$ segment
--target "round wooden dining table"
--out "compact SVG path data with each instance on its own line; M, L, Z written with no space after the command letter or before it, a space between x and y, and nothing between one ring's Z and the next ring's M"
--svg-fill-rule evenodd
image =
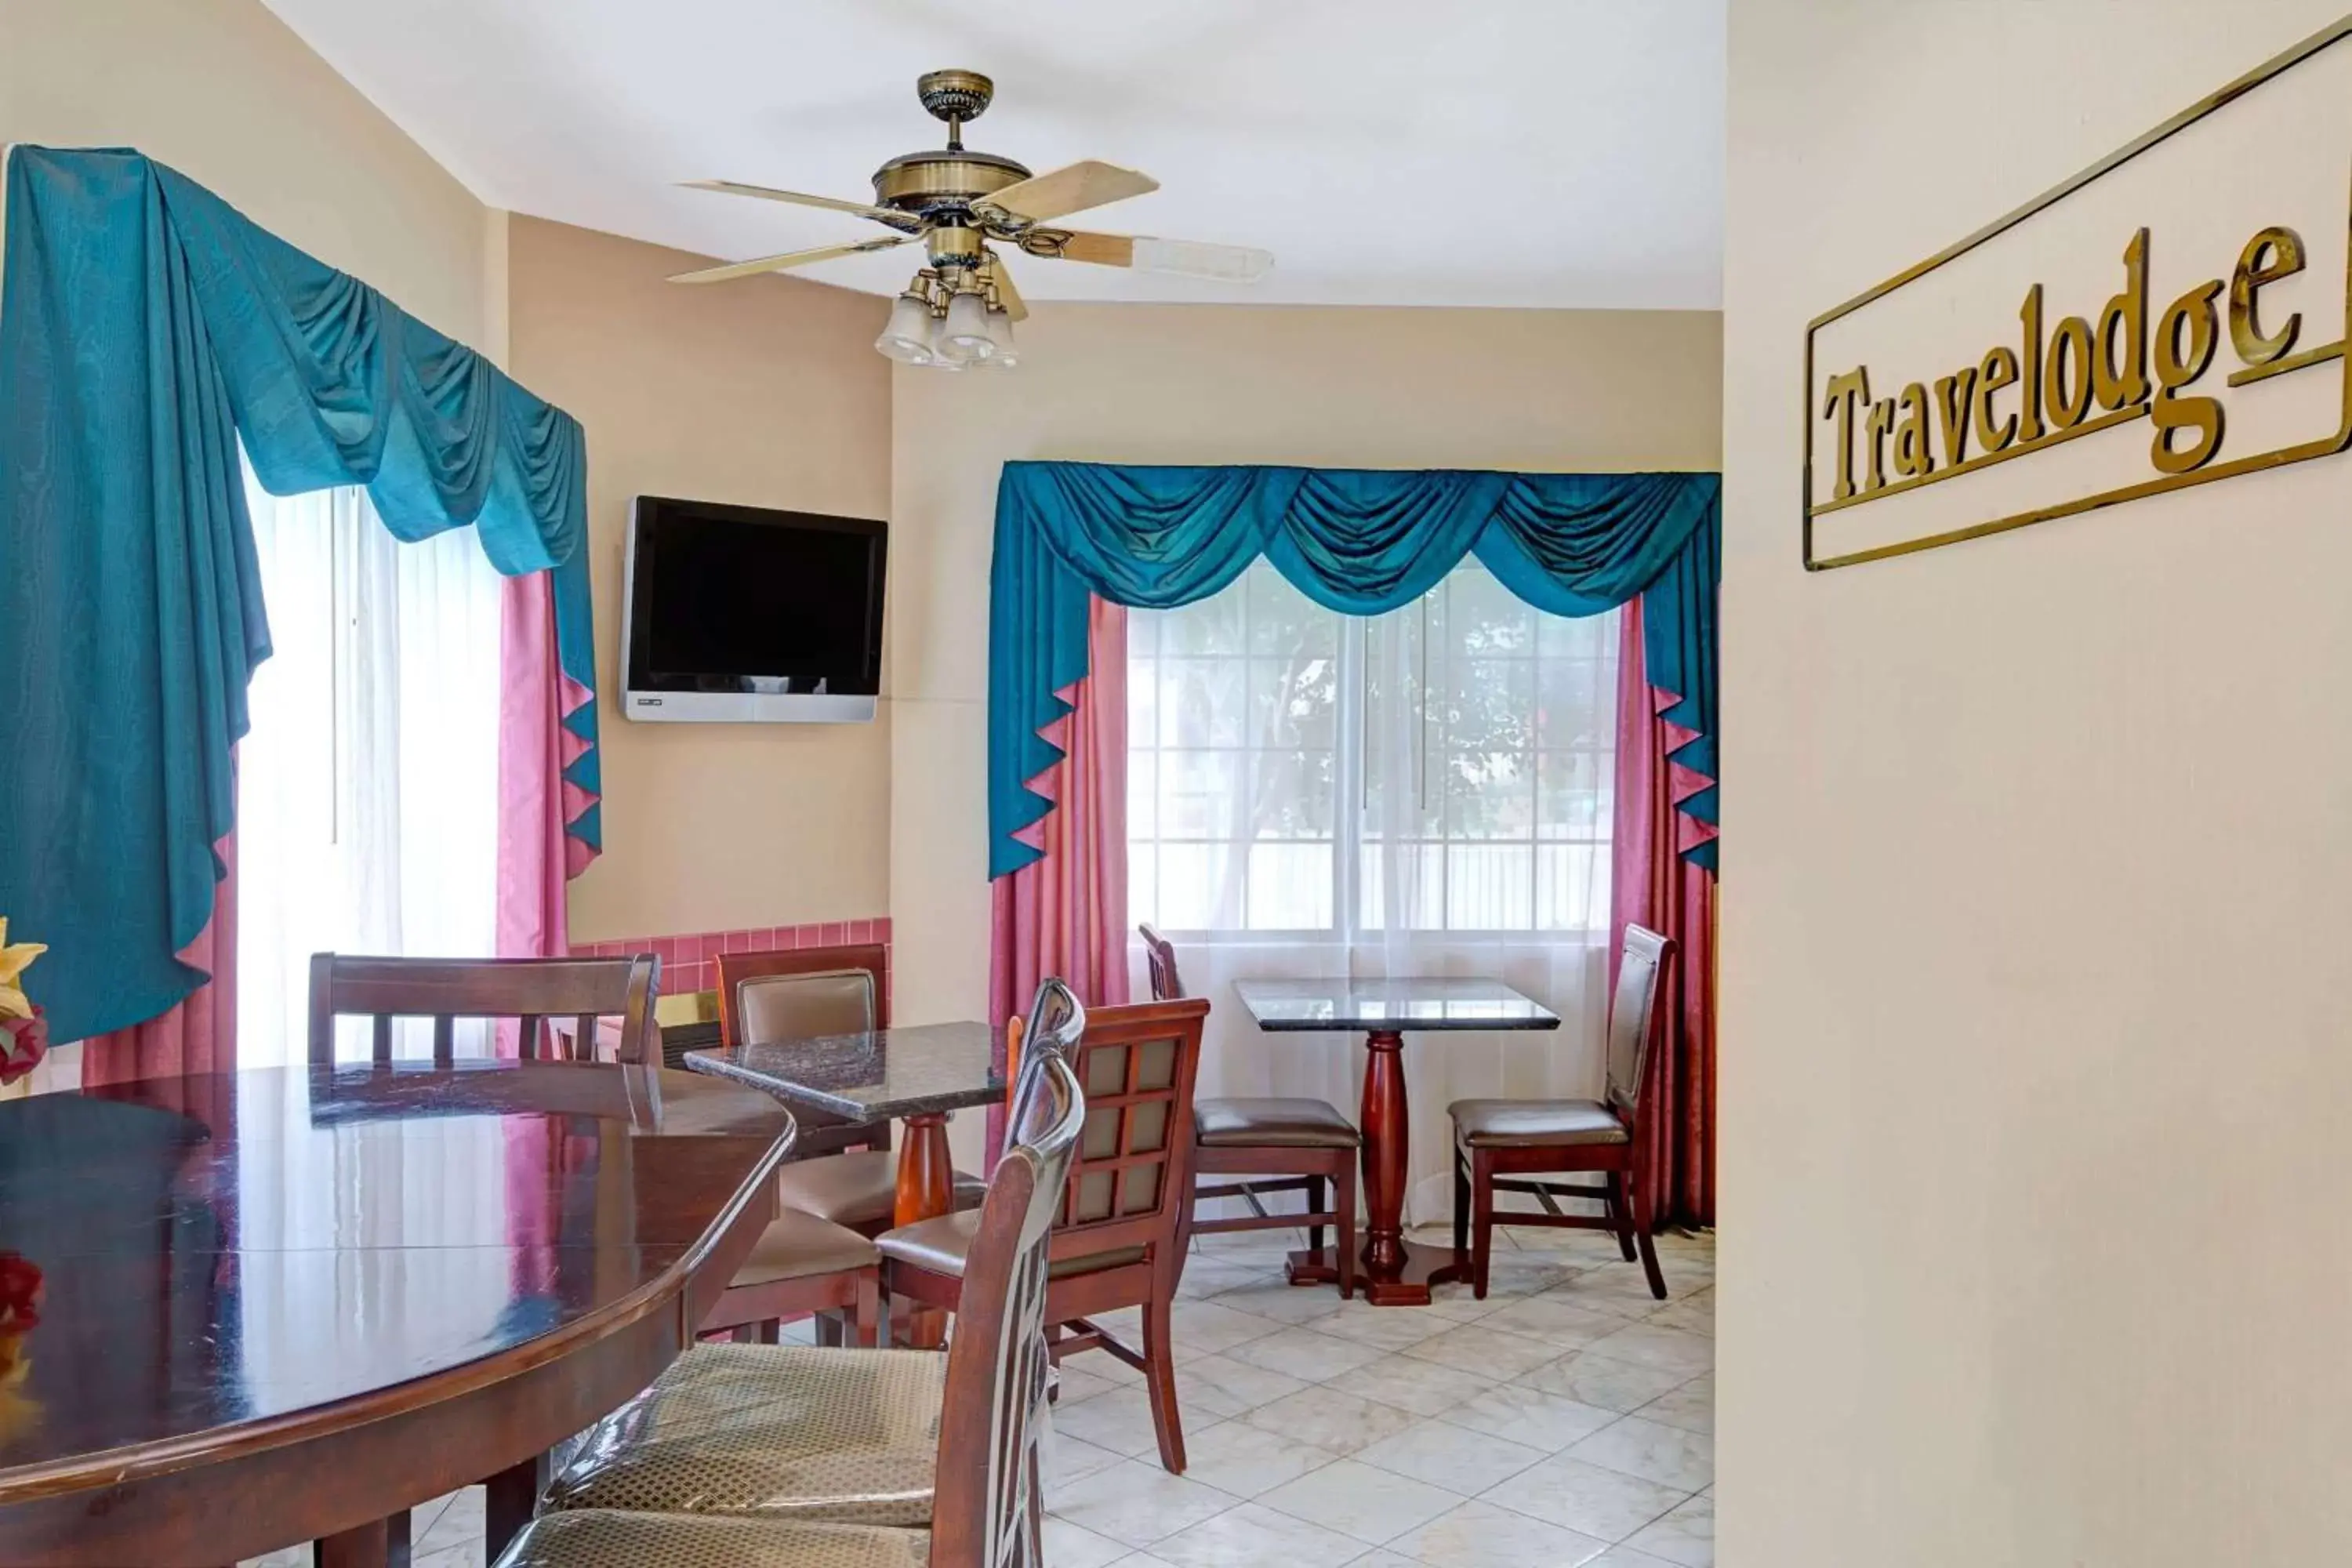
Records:
M773 1174L793 1142L791 1113L768 1095L699 1076L629 1066L489 1061L273 1068L132 1082L0 1103L0 1563L14 1568L211 1568L311 1540L331 1568L404 1559L406 1510L466 1485L489 1481L489 1554L528 1517L548 1449L645 1387L684 1347L772 1215Z

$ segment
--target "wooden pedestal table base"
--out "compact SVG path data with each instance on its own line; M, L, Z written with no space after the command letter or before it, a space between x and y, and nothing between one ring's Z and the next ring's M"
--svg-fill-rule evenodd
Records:
M1411 1243L1402 1237L1402 1210L1410 1152L1408 1102L1402 1056L1402 1036L1394 1030L1370 1030L1367 1034L1368 1057L1360 1110L1367 1222L1358 1281L1369 1304L1379 1306L1428 1305L1433 1285L1468 1279L1467 1261L1452 1248ZM1286 1273L1293 1285L1337 1281L1336 1260L1328 1247L1290 1252Z
M945 1111L906 1116L900 1122L905 1133L897 1175L893 1219L894 1226L902 1226L950 1213L953 1202L953 1173ZM935 1309L917 1308L908 1313L903 1327L892 1331L898 1342L914 1348L935 1349L944 1345L947 1314Z

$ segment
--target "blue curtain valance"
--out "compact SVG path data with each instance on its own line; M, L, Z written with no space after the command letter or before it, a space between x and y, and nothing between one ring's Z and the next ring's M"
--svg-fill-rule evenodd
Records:
M5 279L0 279L0 910L50 946L42 993L57 1038L83 1037L162 1014L207 978L174 958L210 921L219 866L211 847L234 825L230 747L247 731L247 680L270 647L238 459L239 437L262 486L276 494L364 484L388 527L404 541L472 525L490 562L508 575L551 569L561 667L590 696L563 721L585 748L565 776L593 796L599 789L585 528L584 445L579 423L373 290L265 232L203 187L131 150L57 151L20 145L7 162ZM593 807L567 829L594 848L601 830Z
M1570 475L1008 462L1000 479L992 564L990 669L990 877L1004 876L1040 857L1016 836L1046 816L1052 804L1028 785L1063 754L1039 732L1070 709L1057 694L1087 673L1087 601L1093 594L1131 607L1168 608L1200 600L1232 584L1261 553L1309 598L1345 615L1374 615L1401 607L1427 592L1470 552L1521 599L1554 615L1591 616L1642 595L1649 680L1678 699L1664 717L1693 734L1672 759L1711 782L1676 809L1709 826L1717 821L1716 597L1720 571L1719 475L1700 473ZM1685 853L1712 868L1712 837Z

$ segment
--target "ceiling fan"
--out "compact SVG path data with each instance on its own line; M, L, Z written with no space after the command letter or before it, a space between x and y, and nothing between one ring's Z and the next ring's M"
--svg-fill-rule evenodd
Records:
M926 110L950 128L946 150L909 153L889 160L871 177L877 199L869 204L719 180L689 182L690 187L849 213L877 221L896 231L889 236L803 249L677 275L674 283L713 283L921 241L929 259L897 300L876 348L895 360L950 369L1012 365L1016 354L1010 324L1028 313L992 240L1037 258L1175 273L1231 281L1254 281L1272 265L1273 256L1264 249L1061 228L1049 221L1158 189L1158 181L1139 172L1090 159L1037 175L1010 158L964 148L961 128L986 110L993 97L992 80L977 71L943 68L920 75L916 89Z

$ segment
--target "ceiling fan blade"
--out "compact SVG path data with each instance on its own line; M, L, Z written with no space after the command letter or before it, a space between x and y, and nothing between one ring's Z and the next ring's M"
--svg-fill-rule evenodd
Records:
M1089 159L999 189L975 206L995 209L1016 218L1042 221L1108 204L1157 190L1160 184L1147 174Z
M779 271L839 257L881 250L908 243L914 236L896 236L790 252L677 275L667 280L678 283L712 283L768 272Z
M1011 273L1001 257L992 256L991 273L999 303L1003 306L1011 321L1017 323L1026 319L1029 311L1013 279Z
M1273 253L1258 248L1158 238L1153 237L1046 230L1024 236L1024 248L1034 254L1094 264L1243 282L1255 281L1274 265Z
M683 182L681 187L741 195L853 214L908 228L919 221L913 215L868 204L720 180Z

